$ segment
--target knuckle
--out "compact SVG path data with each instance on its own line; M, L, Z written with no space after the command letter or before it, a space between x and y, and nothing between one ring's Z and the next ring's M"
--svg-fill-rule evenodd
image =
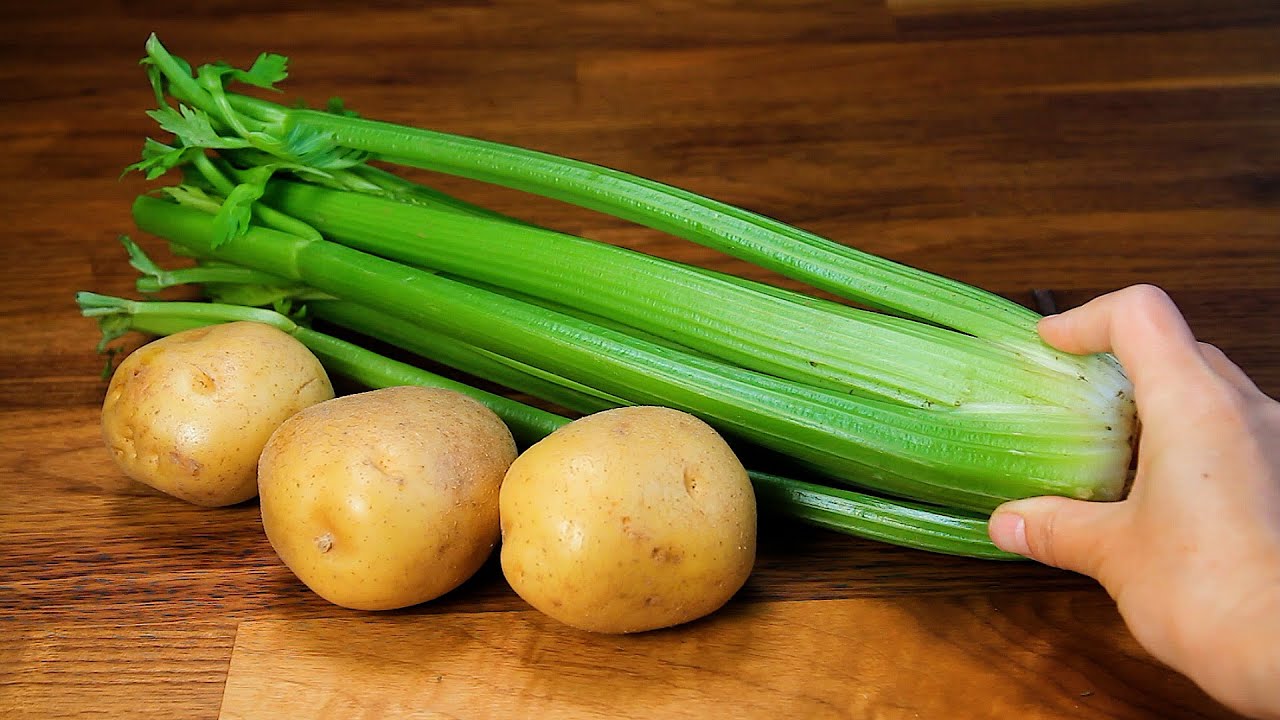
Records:
M1135 302L1139 301L1144 302L1163 302L1168 300L1168 295L1162 288L1154 284L1148 283L1138 283L1127 288L1124 292L1130 296Z
M1172 303L1170 296L1161 288L1156 285L1143 283L1131 286L1126 291L1126 301L1140 311L1149 313L1166 310Z

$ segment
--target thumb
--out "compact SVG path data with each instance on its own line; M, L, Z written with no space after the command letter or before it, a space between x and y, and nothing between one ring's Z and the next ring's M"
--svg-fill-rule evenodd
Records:
M1055 496L1044 496L1008 502L997 508L990 519L988 531L993 543L1003 550L1028 557L1048 565L1084 574L1099 580L1109 546L1119 530L1122 504L1084 501Z

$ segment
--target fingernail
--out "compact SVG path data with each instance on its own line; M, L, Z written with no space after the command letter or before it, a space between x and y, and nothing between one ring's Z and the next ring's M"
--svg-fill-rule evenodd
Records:
M1026 538L1025 520L1021 515L1011 512L998 512L991 517L988 527L989 536L995 545L1004 551L1026 556L1030 553Z

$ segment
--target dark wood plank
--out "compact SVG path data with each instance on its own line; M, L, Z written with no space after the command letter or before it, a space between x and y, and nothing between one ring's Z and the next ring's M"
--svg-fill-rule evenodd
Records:
M1048 33L1095 33L1116 31L1241 26L1280 21L1280 8L1266 0L1219 0L1215 2L1190 0L886 0L901 35L910 38L958 37Z

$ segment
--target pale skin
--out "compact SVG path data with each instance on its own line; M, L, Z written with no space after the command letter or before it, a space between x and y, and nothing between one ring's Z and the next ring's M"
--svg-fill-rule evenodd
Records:
M1155 657L1191 679L1212 696L1235 711L1257 718L1280 718L1280 403L1261 392L1243 371L1214 346L1198 342L1175 305L1163 291L1144 284L1115 292L1040 322L1039 333L1049 345L1074 354L1113 352L1132 379L1142 431L1135 478L1126 500L1112 503L1091 503L1052 496L1005 503L993 515L988 530L998 547L1094 578L1110 593L1134 637Z

